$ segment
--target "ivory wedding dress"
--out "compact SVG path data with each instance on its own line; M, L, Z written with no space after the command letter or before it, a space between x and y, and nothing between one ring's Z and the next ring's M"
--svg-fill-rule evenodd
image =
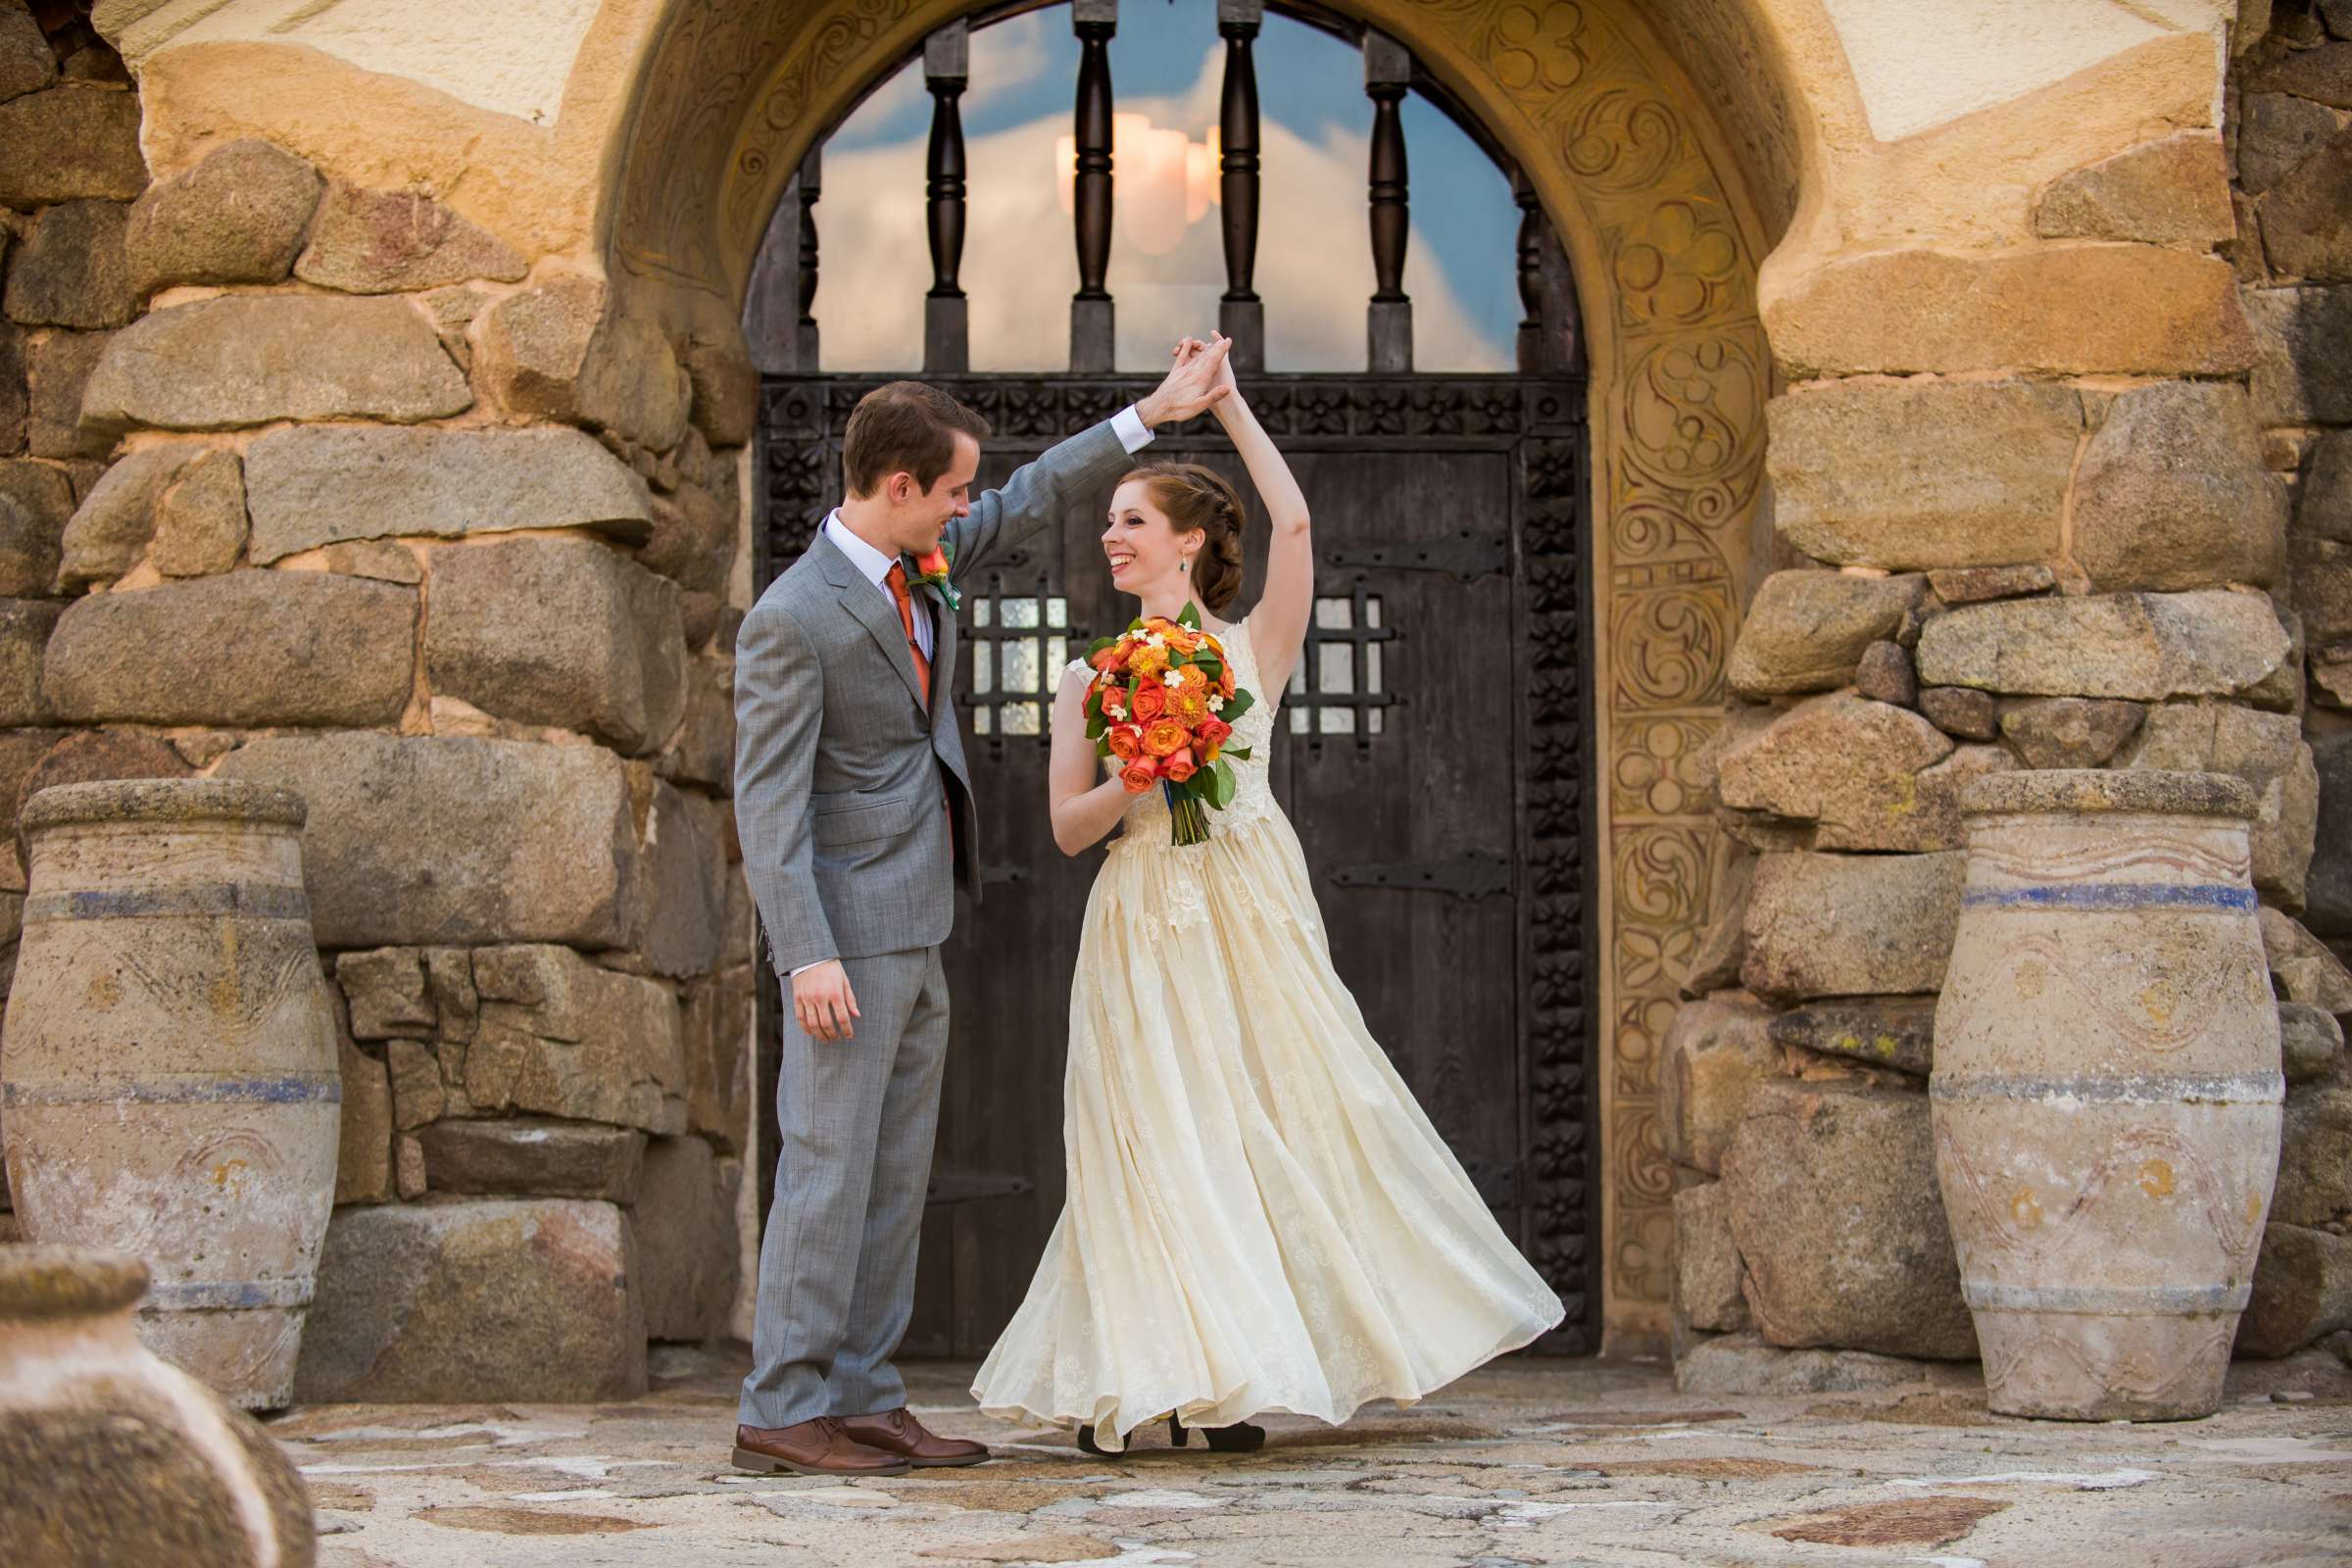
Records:
M1137 796L1090 895L1071 997L1064 1123L1067 1200L1025 1299L979 1372L972 1393L984 1412L1011 1420L1092 1423L1104 1446L1167 1411L1206 1428L1280 1409L1339 1423L1371 1398L1412 1402L1495 1355L1527 1344L1562 1319L1560 1301L1505 1236L1387 1058L1334 968L1298 836L1270 794L1266 767L1279 695L1262 687L1245 623L1219 634L1240 683L1259 700L1236 724L1238 792L1202 846L1175 848L1161 792Z

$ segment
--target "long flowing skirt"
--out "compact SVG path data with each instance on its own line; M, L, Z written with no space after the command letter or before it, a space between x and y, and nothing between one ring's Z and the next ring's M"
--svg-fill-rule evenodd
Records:
M1255 821L1216 822L1208 844L1181 849L1134 832L1114 843L1090 898L1071 999L1064 1125L1068 1199L1023 1304L980 1370L972 1392L984 1411L1009 1419L1092 1423L1105 1443L1167 1411L1208 1427L1278 1409L1339 1423L1371 1398L1412 1402L1495 1355L1527 1344L1561 1320L1560 1301L1505 1236L1372 1036L1334 968L1297 835L1278 810Z

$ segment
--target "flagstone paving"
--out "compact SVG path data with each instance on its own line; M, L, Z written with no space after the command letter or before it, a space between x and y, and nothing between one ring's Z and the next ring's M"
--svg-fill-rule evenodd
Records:
M1957 1370L1907 1390L1791 1397L1685 1397L1657 1365L1516 1360L1476 1373L1410 1411L1379 1405L1341 1430L1277 1416L1267 1448L1248 1457L1167 1447L1163 1426L1115 1461L1084 1455L1065 1432L988 1421L963 1399L970 1365L923 1362L911 1368L913 1406L939 1431L987 1440L1002 1457L983 1467L860 1482L735 1475L727 1464L738 1363L714 1352L661 1351L649 1396L617 1405L321 1406L293 1410L270 1424L314 1489L323 1568L628 1568L1070 1563L1471 1568L1526 1564L2034 1565L2209 1568L2352 1562L2352 1371L2328 1351L2234 1369L2226 1407L2207 1421L2141 1426L2054 1424L1990 1416L1980 1384Z

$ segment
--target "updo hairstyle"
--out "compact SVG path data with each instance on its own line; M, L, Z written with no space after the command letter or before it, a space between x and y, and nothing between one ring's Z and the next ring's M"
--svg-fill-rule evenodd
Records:
M1242 535L1245 514L1240 496L1230 482L1208 466L1187 463L1162 463L1138 466L1123 477L1127 480L1143 480L1154 504L1165 514L1178 536L1198 529L1205 534L1205 543L1193 559L1191 572L1196 600L1208 612L1222 616L1242 587L1244 564Z

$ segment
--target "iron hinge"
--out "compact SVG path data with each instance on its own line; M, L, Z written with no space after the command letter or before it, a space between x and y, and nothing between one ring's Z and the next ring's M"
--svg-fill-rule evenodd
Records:
M1331 882L1342 887L1381 888L1446 893L1464 900L1473 901L1511 892L1513 886L1512 863L1506 857L1473 850L1447 860L1365 863L1337 867L1331 874Z
M1451 533L1384 545L1342 548L1327 552L1326 560L1333 565L1449 573L1464 582L1509 570L1509 542L1504 531L1463 528Z

